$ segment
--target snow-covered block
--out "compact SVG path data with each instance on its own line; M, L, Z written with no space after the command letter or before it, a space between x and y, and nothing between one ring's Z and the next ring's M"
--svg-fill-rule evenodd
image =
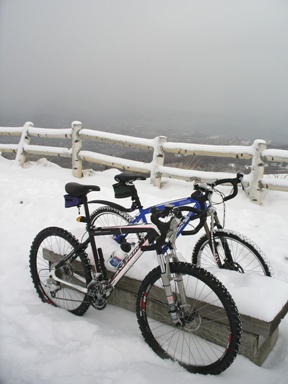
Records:
M214 268L208 270L224 284L232 296L238 308L241 318L243 330L243 334L240 353L256 364L261 366L273 348L278 338L278 328L282 318L288 313L288 283L257 274L241 274L237 272L222 270ZM137 292L141 281L128 277L124 277L119 282L109 300L110 304L112 304L135 312L135 305Z
M237 305L239 312L243 315L258 319L267 323L272 322L277 314L287 305L288 299L288 284L284 281L261 275L257 273L251 273L243 274L236 272L218 269L209 269L209 272L213 273L223 284L229 291Z
M241 316L243 331L242 347L240 352L258 365L262 365L268 355L273 348L278 338L278 327L281 321L288 312L288 283L269 277L251 273L249 274L240 274L236 272L215 269L211 271L227 288L235 301Z

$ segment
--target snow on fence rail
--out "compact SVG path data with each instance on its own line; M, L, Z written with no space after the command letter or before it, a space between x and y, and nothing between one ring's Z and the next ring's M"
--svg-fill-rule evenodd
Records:
M220 178L232 177L226 173L190 170L164 166L165 153L170 153L188 155L213 156L246 159L251 159L251 169L249 174L244 176L244 184L250 200L261 204L262 194L262 189L270 189L282 191L288 191L288 179L270 178L264 175L264 166L269 162L288 162L288 151L276 149L268 149L265 140L255 140L251 146L219 145L207 145L171 142L167 142L167 137L161 136L150 139L141 138L86 129L84 129L81 122L73 122L71 128L54 129L50 128L36 128L31 122L27 122L23 127L0 127L0 136L21 136L18 144L0 144L0 152L10 152L15 153L17 163L21 166L25 164L27 154L67 157L72 158L72 172L75 177L82 178L83 161L88 161L107 166L136 172L140 172L148 174L153 185L160 187L162 177L194 181L210 182ZM151 163L124 159L81 149L83 140L92 140L106 143L143 149L153 153ZM71 148L42 145L30 145L31 137L46 138L65 138L71 140Z

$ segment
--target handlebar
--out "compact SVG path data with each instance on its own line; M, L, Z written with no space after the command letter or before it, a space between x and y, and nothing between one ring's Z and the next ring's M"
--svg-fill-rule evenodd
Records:
M179 209L174 207L170 205L166 205L164 209L160 210L155 207L152 207L150 211L151 215L151 222L155 224L159 230L161 234L162 236L162 234L166 237L167 233L170 229L173 218L180 219L182 218L182 215ZM169 220L165 222L160 220L160 218L165 218L169 216L171 216Z
M153 206L150 211L151 215L151 222L156 225L160 232L160 235L156 239L154 244L146 246L142 246L142 251L147 251L156 250L158 254L160 254L163 246L167 244L166 238L170 230L172 231L171 236L176 235L176 231L179 220L183 217L179 209L174 207L170 205L166 205L165 208L160 210ZM161 221L160 218L164 218L170 216L172 217L167 221Z
M191 216L189 222L192 221L199 219L199 223L193 228L195 229L190 229L188 230L184 229L181 233L182 236L190 235L194 235L198 233L203 227L207 219L208 213L207 209L201 210L198 209L193 207L187 206L178 207L180 211L185 211L185 212L189 211L193 213L193 216Z
M209 200L209 196L213 193L214 189L216 186L225 184L229 183L231 184L233 188L232 193L230 193L230 195L224 197L222 201L227 201L234 198L238 193L238 184L242 182L244 175L243 173L237 173L236 177L234 178L226 178L217 180L213 183L195 184L194 189L196 190L192 193L191 197L203 204L208 200Z
M214 186L221 185L229 183L232 184L233 188L233 192L229 195L224 197L224 199L222 200L226 201L231 199L235 197L238 193L238 184L242 182L244 175L243 173L237 173L236 177L234 178L226 178L218 180L217 180L213 183L212 184L212 189Z
M173 243L173 235L175 242L178 225L183 217L182 211L188 211L193 212L194 216L191 216L190 221L197 219L201 219L199 223L193 230L187 231L182 232L183 235L192 235L197 233L203 226L207 218L207 210L199 210L193 207L186 206L180 207L175 207L170 205L166 205L164 209L160 210L153 206L150 211L151 215L151 222L156 225L160 232L160 234L156 240L154 244L147 246L143 246L142 249L144 251L148 251L155 250L159 253L161 253L162 247L165 245ZM167 221L163 221L159 219L170 216L170 219ZM167 237L169 238L167 242Z

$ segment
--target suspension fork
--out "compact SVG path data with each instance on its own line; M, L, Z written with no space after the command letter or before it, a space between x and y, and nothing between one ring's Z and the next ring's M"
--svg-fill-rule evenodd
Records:
M210 229L206 221L204 224L204 229L206 233L209 243L213 256L219 268L221 267L221 262L214 240L214 227L220 225L216 210L211 206L208 209L208 213L211 219L210 225Z
M217 249L217 245L215 241L214 240L214 231L215 227L220 228L222 228L221 224L218 217L217 212L213 207L209 207L209 213L211 218L210 229L207 223L208 222L205 222L204 227L206 234L210 244L210 247L216 262L219 268L223 268L227 263L229 263L233 262L233 258L229 247L226 240L221 238L219 238L220 243L221 242L224 252L225 259L223 265L222 263Z
M172 254L165 256L162 254L157 254L157 259L160 267L161 273L161 278L165 293L168 305L169 305L169 311L171 318L172 322L177 326L181 326L182 322L178 315L178 309L177 304L175 301L175 297L172 290L171 285L172 280L176 282L179 296L181 300L181 304L183 307L187 305L186 297L182 275L176 273L174 279L171 275L169 260ZM172 255L174 259L178 260L176 255Z

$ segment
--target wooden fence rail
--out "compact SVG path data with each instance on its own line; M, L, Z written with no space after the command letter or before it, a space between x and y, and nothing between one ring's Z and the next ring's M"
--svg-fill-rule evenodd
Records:
M255 140L251 146L219 145L209 145L169 142L165 136L160 136L153 139L147 139L86 129L83 128L82 123L74 121L71 128L36 128L31 122L27 122L23 127L0 127L0 136L20 136L19 144L0 144L0 152L10 152L15 153L15 160L21 167L25 163L27 154L50 156L67 157L72 159L72 170L73 176L78 178L82 177L83 161L87 161L115 168L148 174L153 185L161 188L161 181L163 177L194 181L210 182L220 178L232 177L230 173L213 172L181 169L164 165L165 153L171 153L185 155L212 156L242 159L251 159L250 173L244 177L246 192L252 202L262 203L262 189L271 189L281 191L288 191L288 179L270 178L264 174L265 164L272 162L288 162L288 150L268 149L265 140ZM145 150L152 152L152 162L146 162L124 159L81 149L84 140L95 141ZM44 144L44 138L69 139L71 144L71 148L49 146ZM43 145L30 145L31 137L43 138Z

